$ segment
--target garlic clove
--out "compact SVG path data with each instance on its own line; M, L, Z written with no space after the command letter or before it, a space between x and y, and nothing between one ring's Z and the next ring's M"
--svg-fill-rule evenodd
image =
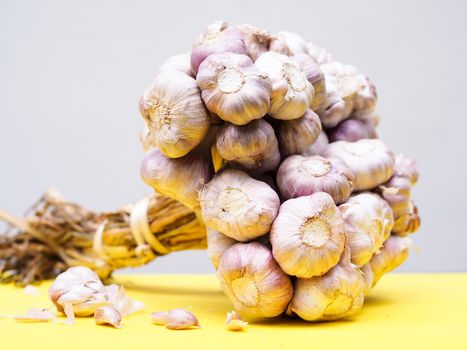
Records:
M277 34L272 40L270 46L270 50L287 56L291 56L296 55L300 53L308 53L307 43L301 36L294 32L282 31Z
M94 319L96 324L99 325L110 325L114 327L115 328L122 328L121 324L121 316L118 310L115 308L111 306L104 306L97 309L96 310L94 314Z
M270 108L268 114L272 117L278 119L287 120L296 119L302 116L311 105L314 94L314 90L312 84L308 81L306 76L299 64L287 56L272 52L265 52L254 62L258 69L268 75L272 83L272 91Z
M235 311L230 311L232 312L227 312L226 323L226 329L230 331L241 331L245 330L248 325L248 322L243 321L239 314Z
M359 191L372 189L381 184L389 180L393 174L394 168L394 156L391 150L381 141L377 139L362 139L355 142L339 141L330 143L324 152L324 157L334 157L341 158L347 165L354 175L354 190Z
M271 228L270 237L274 258L287 274L303 278L307 278L324 274L330 269L337 264L344 249L345 239L344 225L342 216L330 195L323 192L318 192L311 195L287 200L280 206L279 213Z
M169 57L159 68L158 72L167 71L180 71L193 78L196 78L191 67L191 53L183 53L185 54L174 55Z
M347 243L351 251L351 261L358 266L362 266L368 263L372 257L382 246L385 240L389 237L394 223L393 214L391 209L387 202L377 195L372 193L361 193L351 197L347 202L339 206L344 222L347 239Z
M194 73L197 74L199 66L206 58L212 54L216 54L230 52L240 54L246 54L246 47L242 35L238 29L232 26L229 26L225 21L217 21L207 27L204 33L197 38L194 43L191 54L191 66Z
M211 228L239 241L248 241L269 232L273 221L276 217L280 203L279 197L273 189L265 183L252 178L242 171L233 169L228 169L218 174L207 184L203 186L199 196L203 219L207 227Z
M320 131L322 132L319 134L317 139L308 149L301 153L301 155L306 156L319 155L323 155L325 150L327 147L329 143L328 137L324 131Z
M345 120L341 122L334 128L327 130L327 134L331 142L340 141L345 141L352 142L357 141L361 139L373 139L377 138L376 130L370 120L350 118Z
M144 182L160 193L166 195L179 201L190 208L195 208L199 207L198 192L204 184L210 180L213 172L209 160L205 159L203 154L197 152L193 152L181 158L168 158L157 149L154 149L146 155L141 164L140 171L141 176Z
M273 317L277 316L284 312L293 294L293 288L289 277L281 269L274 259L270 250L262 244L257 242L251 242L249 243L237 243L226 251L222 257L218 267L217 276L221 283L221 287L234 306L237 312L244 317L252 318Z
M208 109L224 120L239 125L244 125L253 120L263 117L269 111L271 92L271 82L267 76L260 73L249 56L231 53L224 53L222 54L213 54L206 58L200 66L196 80L198 85L202 92L202 97Z
M157 146L164 155L171 158L176 158L184 156L198 145L208 132L210 124L210 117L202 99L195 80L186 74L175 70L165 70L157 74L152 83L140 99L140 112L148 125L152 140L148 142Z
M257 28L251 25L245 24L247 25L238 25L237 28L240 32L245 42L247 54L254 62L262 54L269 51L270 45L274 37L271 33Z
M208 246L207 251L208 255L214 266L216 270L220 260L224 252L229 248L234 245L237 241L217 231L211 229L207 229L207 242Z
M153 323L159 325L163 325L167 328L173 330L178 330L189 329L195 327L201 327L198 320L194 314L185 309L178 308L163 312L155 312L151 313L151 318Z
M164 326L166 321L165 321L168 314L168 312L164 311L160 312L152 312L151 315L151 319L153 324L160 325Z
M319 156L314 156L304 157L300 155L294 155L285 159L282 163L277 173L277 182L281 195L286 199L295 198L310 195L317 192L326 192L331 196L336 204L344 203L349 197L353 189L353 175L344 162L338 158L326 158Z

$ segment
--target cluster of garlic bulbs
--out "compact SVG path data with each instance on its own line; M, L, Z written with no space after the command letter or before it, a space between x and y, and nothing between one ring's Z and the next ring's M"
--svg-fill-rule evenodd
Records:
M353 314L361 308L366 294L381 276L401 264L407 257L410 240L407 236L419 227L419 217L410 192L418 177L415 162L401 154L396 155L377 137L376 90L368 78L353 67L338 62L324 49L290 32L272 34L249 25L232 26L222 21L209 26L194 42L191 52L171 57L162 66L140 101L140 111L147 124L140 138L147 153L141 165L141 174L144 181L155 190L178 200L194 210L207 227L208 253L214 264L222 287L238 313L245 317L272 317L287 313L310 321L339 319Z

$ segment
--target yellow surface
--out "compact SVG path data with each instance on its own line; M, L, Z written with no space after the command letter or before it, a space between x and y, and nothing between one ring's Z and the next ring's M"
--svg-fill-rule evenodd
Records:
M224 329L225 314L231 307L228 300L221 292L213 275L117 275L116 282L125 285L129 295L135 299L144 301L146 309L125 319L123 329L116 329L95 325L92 318L77 319L76 325L66 325L55 323L25 324L9 319L0 319L0 350L13 349L132 349L191 349L195 348L212 349L328 349L379 349L467 349L467 274L391 274L384 277L366 300L363 310L351 319L330 323L308 323L303 321L281 319L252 323L246 332L229 332ZM0 285L0 314L24 312L28 307L43 307L49 305L46 293L49 283L40 285L40 294L36 296L28 295L20 288L9 285ZM151 324L149 315L151 311L190 306L201 322L203 328L184 331L175 331Z

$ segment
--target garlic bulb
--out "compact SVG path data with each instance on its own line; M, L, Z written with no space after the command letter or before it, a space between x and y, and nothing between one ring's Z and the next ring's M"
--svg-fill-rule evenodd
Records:
M202 92L202 97L208 109L217 115L222 119L238 125L243 125L253 120L263 117L268 111L270 105L271 89L272 89L271 82L267 76L261 74L248 56L231 53L225 53L221 54L213 54L207 57L200 66L196 80L198 85Z
M265 183L252 178L242 171L233 169L228 169L216 175L208 184L202 187L199 196L203 219L207 227L211 228L239 241L247 241L253 239L269 232L272 224L277 215L280 203L279 197L273 189Z
M381 141L377 139L362 139L355 142L338 141L329 144L324 152L324 156L329 157L337 157L342 159L347 165L354 175L354 190L360 191L374 188L390 179L394 170L394 156L391 150Z
M160 193L168 196L177 200L191 208L195 208L199 207L198 192L201 188L203 184L207 183L212 177L212 170L209 163L201 153L194 152L180 158L167 158L158 149L154 149L146 155L141 164L140 171L141 176L144 182Z
M373 139L377 138L376 130L370 120L350 118L345 120L341 122L334 128L327 130L327 134L331 142L340 141L345 141L352 142L357 141L361 139Z
M274 259L269 249L263 245L257 242L245 243L238 243L227 250L222 257L218 267L217 276L220 281L222 289L233 304L237 312L243 316L249 318L272 317L277 316L284 312L293 294L293 288L289 277L281 269Z
M207 250L208 256L212 262L216 270L220 260L224 252L232 246L237 243L237 241L217 231L211 229L207 229Z
M370 262L360 267L362 274L364 282L364 295L367 296L371 290L373 286L374 277Z
M332 56L328 50L315 44L311 42L307 42L307 53L320 65L331 62L334 60Z
M299 154L306 151L308 149L314 144L322 130L319 118L311 109L308 109L303 116L297 119L281 122L277 130L277 135L281 151L283 156L288 156L294 154Z
M347 243L351 251L351 262L359 266L362 266L369 262L373 255L382 247L383 243L390 235L394 222L392 211L390 207L382 198L375 194L369 193L361 193L351 197L347 202L339 206L344 222L347 239Z
M272 92L270 108L268 114L275 119L289 120L301 117L311 105L314 93L313 86L308 80L300 65L287 56L272 52L266 52L259 57L255 63L259 70L268 75L272 83Z
M291 32L284 31L278 33L276 37L272 39L270 46L270 50L281 54L289 56L296 55L300 53L308 53L307 43L302 37L295 33Z
M329 141L327 136L325 132L323 130L318 136L318 137L314 144L309 147L308 149L301 153L304 156L319 155L323 155L325 150L329 144Z
M210 124L210 117L203 102L195 80L186 74L176 70L170 71L166 70L157 74L150 87L143 95L140 100L140 113L146 121L153 138L154 143L165 156L172 158L176 158L184 156L201 142L208 131Z
M94 317L95 323L98 325L110 325L116 328L122 328L121 324L121 316L117 309L111 306L103 306L95 310Z
M200 64L211 54L231 52L231 53L246 54L246 48L245 43L241 34L237 28L230 26L225 22L221 21L217 21L207 27L204 33L196 39L193 45L191 56L191 66L194 73L197 74Z
M275 135L274 130L269 123L262 119L250 122L246 125L240 126L228 123L224 124L220 129L216 138L216 151L222 159L226 160L238 165L245 170L255 170L256 173L262 173L276 169L280 161L280 155L278 147L278 142Z
M321 275L337 264L344 248L345 236L343 219L331 196L323 191L311 195L288 200L280 206L279 213L271 228L270 237L274 258L287 274L303 278Z
M397 176L407 178L410 182L411 186L413 186L418 182L419 174L416 162L412 159L408 157L403 154L396 154L395 159L394 176Z
M329 194L337 204L345 202L349 197L353 189L353 175L344 162L338 158L326 158L319 156L314 156L304 157L300 155L294 155L285 159L282 163L277 173L277 182L281 195L286 199L294 198L309 195L318 192L325 192Z
M157 325L164 325L167 329L178 330L189 329L195 327L201 327L198 320L194 314L189 311L185 309L178 308L167 311L159 312L155 312L151 313L151 318L153 323Z
M174 55L169 57L159 68L159 72L166 71L180 71L193 78L196 78L191 67L191 53L183 53L185 54Z
M271 42L274 37L271 33L257 28L251 25L245 24L247 25L238 25L237 28L241 33L245 43L247 55L254 61L263 53L269 51L270 46Z
M421 224L420 218L418 214L418 208L414 205L413 201L409 201L407 208L407 211L396 220L395 221L392 233L401 236L406 236L409 234L416 232L419 228Z
M297 53L292 59L299 64L306 76L308 81L311 83L314 89L314 96L312 102L311 107L313 111L317 111L325 104L327 95L324 75L320 67L312 57L307 54L301 53Z
M384 274L391 271L399 266L408 258L409 250L412 244L412 240L408 237L390 236L384 243L384 245L379 253L375 254L370 261L370 265L374 276L373 284L374 286Z
M309 321L327 321L339 319L353 315L360 310L363 304L364 298L365 283L361 271L354 265L347 261L347 259L342 259L340 263L334 267L324 275L305 279L299 278L296 280L294 288L294 296L289 306L288 311L289 314L295 313L303 319Z

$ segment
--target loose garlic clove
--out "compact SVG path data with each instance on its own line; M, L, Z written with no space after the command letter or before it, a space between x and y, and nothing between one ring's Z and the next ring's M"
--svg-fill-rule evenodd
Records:
M318 65L320 65L331 62L334 60L332 56L327 49L324 48L311 42L307 42L307 53L316 61Z
M201 189L202 185L208 182L212 176L212 170L209 163L202 154L195 152L180 158L166 158L159 150L155 149L146 155L141 164L140 171L141 176L144 182L153 188L158 192L177 200L191 208L195 208L199 207L198 191Z
M230 311L232 312L227 312L226 323L226 329L230 331L241 331L245 330L248 325L248 322L243 321L239 314L235 311Z
M370 262L360 267L362 274L364 282L364 296L367 296L371 290L371 289L373 285L374 277Z
M246 47L242 35L238 29L222 21L217 21L207 27L204 33L196 39L193 45L191 56L191 66L194 73L197 74L200 65L206 58L212 54L226 53L227 52L246 55Z
M185 309L178 308L163 312L155 312L151 313L151 318L153 323L159 325L163 325L167 328L173 330L178 330L189 329L195 327L200 327L199 322L194 314Z
M296 55L300 53L308 53L307 43L301 36L296 33L292 32L283 31L278 33L271 42L270 46L270 50L284 55L289 56Z
M340 141L354 142L363 139L374 139L378 137L375 128L370 120L350 118L345 120L341 122L334 128L327 130L327 134L331 142Z
M288 121L281 121L277 130L277 135L281 151L284 157L294 154L299 154L309 149L316 141L322 130L319 118L311 109L308 109L304 115L300 118Z
M266 52L259 57L255 63L259 70L268 75L272 83L272 92L270 108L268 114L272 117L278 119L287 120L296 119L302 116L311 105L314 93L313 86L308 80L300 65L287 56L272 52Z
M274 259L270 250L263 245L257 242L252 242L246 244L238 243L227 250L221 258L218 269L217 276L220 281L222 289L233 304L235 308L242 316L250 318L273 317L277 316L284 312L293 295L293 288L289 277L281 269Z
M373 257L370 261L370 265L374 276L373 282L373 286L377 283L380 278L386 273L391 271L399 266L408 258L409 250L412 244L412 240L408 237L390 236L384 243L383 248L376 254Z
M254 62L262 54L269 51L270 45L274 37L271 33L257 28L253 26L247 24L245 25L238 25L237 28L240 32L245 42L247 54Z
M299 277L295 283L294 296L289 306L288 311L289 314L295 313L303 319L309 321L329 321L339 319L353 315L360 310L363 304L365 284L361 271L354 265L342 259L340 263L334 267L324 275L305 279Z
M344 225L342 217L331 196L327 193L319 192L311 195L288 200L281 205L278 215L271 228L270 237L274 258L287 274L303 278L322 275L337 264L344 249L345 239Z
M408 157L403 154L397 154L395 157L394 175L397 176L407 178L410 182L411 186L413 186L418 182L419 174L416 162L412 159Z
M225 251L235 244L237 243L237 241L217 231L211 229L207 229L207 246L208 244L207 250L208 256L213 264L215 269L217 269L221 258Z
M168 71L180 71L193 78L195 78L194 74L191 67L191 53L185 53L183 54L175 55L168 58L159 68L159 72Z
M311 108L314 112L318 110L325 104L327 96L325 80L324 75L320 67L312 57L307 54L299 53L293 56L293 60L299 64L306 76L308 81L311 83L314 89L314 96L312 101Z
M203 219L207 227L211 228L239 241L248 241L265 234L270 230L272 223L276 217L280 203L279 197L273 189L265 183L252 178L242 171L234 169L228 169L216 175L208 184L202 187L199 195Z
M339 206L344 222L347 239L347 243L351 251L351 261L358 266L362 266L369 262L374 254L382 247L383 243L390 235L394 222L392 211L389 205L382 198L375 194L369 193L362 193L351 197L347 202Z
M122 328L121 324L121 316L117 309L111 306L104 306L97 309L96 310L94 314L94 319L96 324L99 325L110 325L114 327L115 328Z
M353 175L344 162L338 158L326 158L319 156L314 156L304 157L300 155L294 155L285 159L282 163L277 173L277 182L281 195L286 199L295 198L309 195L318 192L326 192L331 196L336 204L344 203L349 197L353 189Z
M200 92L194 79L182 72L166 70L157 74L150 87L143 95L140 100L140 113L146 121L153 136L153 142L165 156L172 158L183 157L200 143L208 132L210 124L210 117L201 97Z
M220 129L216 138L216 150L221 158L237 165L246 170L253 170L257 173L262 173L276 169L280 161L280 155L277 141L274 130L270 124L261 118L260 120L253 121L246 125L240 126L228 123L224 124Z
M301 153L301 155L306 156L319 155L323 155L326 148L328 147L329 143L328 137L324 131L322 131L313 145L311 145L308 149Z
M267 76L261 74L248 56L231 53L225 53L221 54L213 54L206 58L200 66L196 80L198 85L202 92L202 97L209 111L214 113L224 120L239 125L244 125L253 120L263 117L268 111L270 105L271 89L272 91L271 82Z
M354 175L354 190L359 191L372 189L381 184L389 180L393 174L394 168L394 156L391 150L381 141L377 139L364 139L354 142L338 141L329 144L324 153L324 157L334 157L341 158L347 165Z

